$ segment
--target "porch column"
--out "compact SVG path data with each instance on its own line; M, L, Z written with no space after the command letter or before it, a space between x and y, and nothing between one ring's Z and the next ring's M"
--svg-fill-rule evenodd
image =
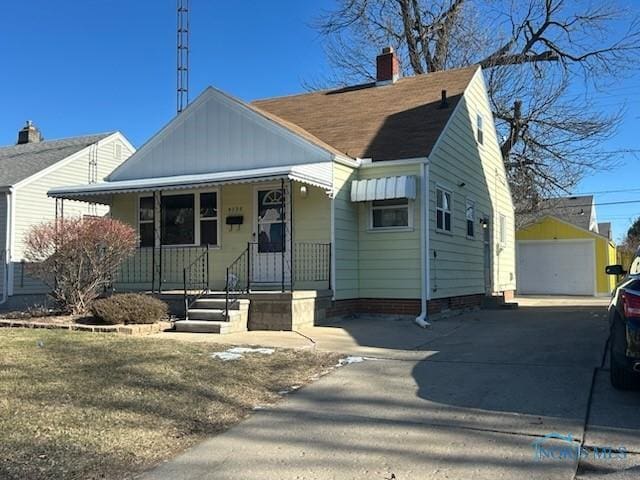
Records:
M294 228L293 197L293 180L289 179L289 201L290 221L289 219L290 231L289 241L290 247L290 285L291 291L293 294L294 286L295 267L294 234Z
M281 243L281 291L284 292L285 290L285 262L286 234L286 207L285 194L284 179L281 179L281 236L282 234Z
M154 205L154 213L153 217L154 223L154 244L152 252L152 292L155 292L156 263L156 250L158 253L158 260L159 266L157 270L158 272L158 293L161 293L162 287L162 259L161 236L161 192L157 191L153 191Z

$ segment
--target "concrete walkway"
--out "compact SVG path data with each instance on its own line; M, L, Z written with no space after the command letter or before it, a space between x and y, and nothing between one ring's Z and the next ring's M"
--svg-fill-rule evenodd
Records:
M629 452L624 459L587 458L579 463L574 459L535 459L533 442L542 442L546 449L567 447L567 441L544 439L549 433L569 434L588 449L601 446L623 447L640 455L640 394L615 392L609 386L606 368L601 368L608 328L603 306L575 300L564 303L547 302L513 311L487 311L471 313L439 321L429 330L421 330L407 321L385 321L378 319L360 319L302 332L314 340L316 347L369 356L364 362L347 366L307 387L273 407L261 411L224 434L212 438L142 476L144 480L239 479L493 479L575 479L610 479L637 478L640 456ZM310 348L311 340L286 333L279 345ZM242 338L241 343L277 344L278 334L254 335L252 339ZM590 394L595 372L595 390Z

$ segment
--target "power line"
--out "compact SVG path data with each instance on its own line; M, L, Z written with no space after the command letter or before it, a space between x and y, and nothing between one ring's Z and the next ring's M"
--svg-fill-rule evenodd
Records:
M585 192L573 193L572 196L578 196L589 195L602 194L617 193L640 192L640 188L630 188L632 189L627 189L607 190L595 191Z
M544 210L567 209L571 209L581 207L590 207L593 205L590 203L586 204L559 205L544 207L542 207L538 210ZM640 198L635 200L620 201L614 202L609 202L595 203L595 206L619 205L624 204L640 204Z

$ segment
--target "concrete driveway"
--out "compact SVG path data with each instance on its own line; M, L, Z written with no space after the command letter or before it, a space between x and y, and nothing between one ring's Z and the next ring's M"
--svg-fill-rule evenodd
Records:
M343 368L296 393L274 407L259 412L226 433L210 439L142 476L146 479L443 479L620 479L640 476L640 393L620 393L610 389L604 356L607 331L605 301L573 299L525 299L520 310L474 312L436 322L429 330L420 330L409 322L366 318L341 322L332 327L315 328L281 336L281 345L329 349L369 358ZM261 343L275 344L279 334L264 335ZM255 343L255 335L248 334L238 343ZM573 456L579 444L583 446L581 462ZM567 458L548 458L549 453L564 452ZM572 437L557 439L544 438L551 433ZM615 453L603 453L602 447L611 447ZM625 455L616 451L622 445ZM229 336L221 337L228 344Z

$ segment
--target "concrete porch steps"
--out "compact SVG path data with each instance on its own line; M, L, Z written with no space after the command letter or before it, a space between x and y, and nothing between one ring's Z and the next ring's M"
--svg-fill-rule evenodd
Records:
M233 333L247 331L249 304L249 299L238 299L232 302L229 307L228 318L225 314L225 306L226 302L224 294L218 293L211 293L197 300L188 311L187 320L180 320L175 322L176 331L181 332L204 333L214 333L218 334Z

